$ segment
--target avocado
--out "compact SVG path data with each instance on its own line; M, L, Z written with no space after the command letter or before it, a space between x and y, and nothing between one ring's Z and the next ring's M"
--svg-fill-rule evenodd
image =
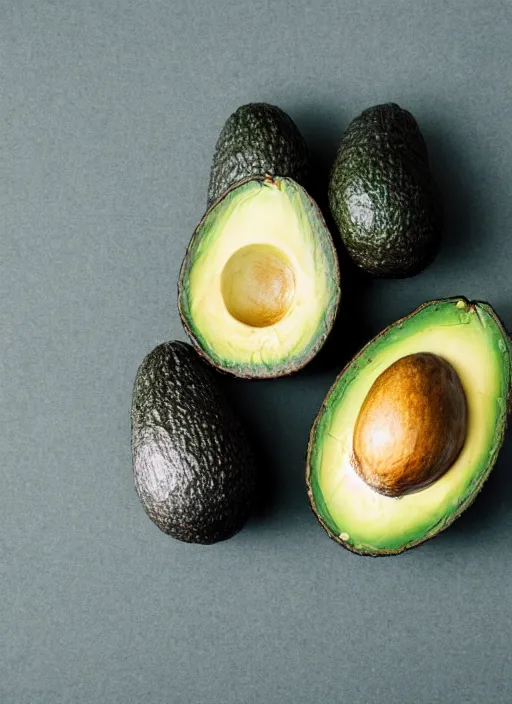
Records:
M178 287L178 306L185 329L199 351L218 369L245 378L271 378L289 374L301 368L317 354L332 328L340 296L340 277L337 259L331 237L318 206L297 182L287 177L256 176L233 185L208 210L193 235L181 268Z
M255 462L246 435L219 388L214 371L204 363L190 345L180 342L168 342L158 346L144 359L137 372L133 393L132 412L132 453L135 487L145 511L160 530L179 540L191 543L210 544L229 538L240 530L250 513L255 487Z
M396 554L420 544L447 528L474 500L496 462L506 428L511 369L511 350L506 331L490 305L458 297L427 303L389 327L367 344L339 375L324 401L311 432L307 459L306 482L311 505L320 523L333 539L355 553L374 556Z
M264 103L251 103L239 107L226 121L217 142L213 159L208 190L208 208L234 184L251 177L264 175L288 177L305 186L309 164L309 155L306 143L292 119L278 107Z
M373 276L395 278L411 276L423 270L436 256L440 245L442 225L442 208L439 192L430 172L426 145L417 123L412 114L393 103L370 107L351 122L341 142L331 173L328 192L330 209L348 253L357 266Z

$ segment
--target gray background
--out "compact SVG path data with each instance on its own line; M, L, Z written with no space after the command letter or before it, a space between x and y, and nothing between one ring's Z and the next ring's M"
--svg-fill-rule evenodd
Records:
M1 205L0 344L0 701L4 704L97 704L394 703L510 702L512 698L512 514L511 445L508 439L496 469L476 504L445 534L405 556L375 560L350 555L327 538L310 512L304 490L304 457L310 425L337 371L361 343L426 299L461 294L490 301L512 328L512 69L512 3L496 1L418 2L141 0L136 2L2 0L0 4L1 75L0 118ZM326 171L347 123L368 105L393 99L412 111L421 124L446 201L447 227L443 249L434 264L417 279L368 283L346 272L343 317L331 344L320 360L296 377L270 382L225 382L264 456L266 493L251 523L233 540L209 548L181 544L166 537L147 519L135 496L131 475L129 418L132 384L138 363L159 341L185 337L176 312L175 282L187 242L203 211L212 149L224 120L241 103L257 100L275 102L291 114L308 140L316 162L315 193L323 203Z

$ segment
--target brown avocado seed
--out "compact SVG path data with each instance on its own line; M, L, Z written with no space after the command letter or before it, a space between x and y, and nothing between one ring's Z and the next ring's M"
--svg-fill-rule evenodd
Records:
M464 390L455 369L445 360L431 353L416 353L401 358L388 367L375 381L364 400L355 424L353 438L353 464L356 471L367 484L378 492L393 497L415 492L432 484L452 466L463 448L467 430L467 405Z

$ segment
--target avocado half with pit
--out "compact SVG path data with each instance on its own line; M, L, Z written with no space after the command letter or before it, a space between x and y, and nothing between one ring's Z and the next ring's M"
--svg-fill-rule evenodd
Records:
M296 178L305 178L307 151L299 132L289 117L277 108L263 104L252 104L241 108L228 119L217 144L209 190L209 208L194 232L181 268L178 289L178 306L185 329L199 352L218 369L246 378L269 378L289 374L301 368L311 360L323 345L333 325L340 296L339 268L331 236L319 208Z
M496 462L506 428L511 369L511 349L506 331L490 305L459 297L427 303L386 329L366 346L340 374L326 397L312 430L309 444L306 477L309 499L319 522L333 539L355 553L374 556L396 554L418 545L444 530L472 503Z

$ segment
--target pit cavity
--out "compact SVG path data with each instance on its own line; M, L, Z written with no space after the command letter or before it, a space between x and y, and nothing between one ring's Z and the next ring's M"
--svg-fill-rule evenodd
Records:
M295 277L290 261L284 252L274 246L266 244L253 244L241 248L232 255L225 265L221 277L221 291L227 310L233 318L248 326L261 328L270 326L280 321L290 309L295 295Z

